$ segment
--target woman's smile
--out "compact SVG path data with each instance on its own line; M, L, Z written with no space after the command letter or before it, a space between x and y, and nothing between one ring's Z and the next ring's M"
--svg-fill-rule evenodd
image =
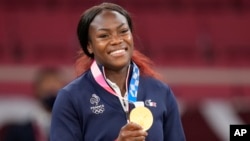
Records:
M126 54L127 54L127 52L126 48L120 48L122 49L117 49L110 52L109 53L111 56L116 57L120 57Z

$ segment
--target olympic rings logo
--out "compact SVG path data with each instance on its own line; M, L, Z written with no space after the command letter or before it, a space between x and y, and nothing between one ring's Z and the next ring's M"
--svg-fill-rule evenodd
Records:
M98 114L100 114L104 112L105 110L104 105L97 105L99 106L94 106L89 108L91 109L93 113Z

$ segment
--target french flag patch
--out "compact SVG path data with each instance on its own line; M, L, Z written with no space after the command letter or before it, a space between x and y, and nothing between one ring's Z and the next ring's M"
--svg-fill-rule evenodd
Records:
M149 100L147 100L145 101L145 105L151 107L157 107L157 103L152 101L150 98Z

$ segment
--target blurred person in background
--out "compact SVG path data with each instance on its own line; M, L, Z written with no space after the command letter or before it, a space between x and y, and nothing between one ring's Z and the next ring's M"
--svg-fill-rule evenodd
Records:
M62 79L59 72L56 68L45 68L41 70L40 70L35 80L34 85L34 92L36 99L38 99L39 102L46 112L50 114L55 100L59 89L62 88L63 84Z
M58 90L63 86L63 82L59 72L56 68L47 67L39 70L35 77L34 83L33 84L35 100L25 104L19 104L22 105L27 105L24 106L15 107L26 114L25 118L22 116L21 118L16 112L11 114L15 116L16 120L24 119L24 120L16 122L13 120L8 122L2 129L1 141L49 141L49 133L51 117L51 110L57 95Z
M77 61L77 66L80 76L61 90L59 92L52 111L51 136L51 141L95 141L99 140L108 141L147 141L151 140L160 141L185 141L185 138L181 122L177 104L174 94L168 86L158 79L157 75L151 68L151 61L145 56L138 51L134 49L134 45L132 33L132 21L130 16L127 11L118 5L110 3L103 3L87 10L81 17L78 27L78 35L84 55ZM138 109L147 107L153 115L153 121L152 126L148 129L143 128L143 124L132 122L129 113L133 106ZM143 111L137 114L143 114ZM147 124L147 121L142 120Z

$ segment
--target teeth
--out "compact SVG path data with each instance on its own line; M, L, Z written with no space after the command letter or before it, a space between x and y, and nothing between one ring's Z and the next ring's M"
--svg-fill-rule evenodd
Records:
M111 55L118 54L124 52L123 48L122 50L117 50L110 53Z

